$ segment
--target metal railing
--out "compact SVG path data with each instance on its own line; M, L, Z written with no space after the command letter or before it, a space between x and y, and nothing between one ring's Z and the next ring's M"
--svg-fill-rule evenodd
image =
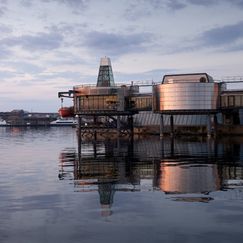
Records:
M228 83L243 82L243 76L227 76L223 77L221 82Z
M152 80L134 80L136 81L130 80L132 81L116 82L114 87L120 87L124 85L127 86L152 86L156 84L160 84L162 82L155 82ZM96 83L82 83L82 84L74 86L74 88L78 88L81 87L79 88L90 87L96 87ZM113 87L112 85L111 87Z

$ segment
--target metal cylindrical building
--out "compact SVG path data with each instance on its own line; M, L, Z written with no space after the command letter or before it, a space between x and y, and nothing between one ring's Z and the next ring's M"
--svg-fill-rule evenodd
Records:
M211 77L206 74L189 74L185 75L168 75L164 77L162 84L156 85L153 88L153 111L159 113L187 112L209 112L213 111L217 109L219 105L219 97L220 85L212 81Z

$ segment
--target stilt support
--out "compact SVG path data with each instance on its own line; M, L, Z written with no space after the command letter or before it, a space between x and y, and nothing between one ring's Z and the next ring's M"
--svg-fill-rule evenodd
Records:
M172 114L170 117L170 134L173 138L174 134L174 118Z
M161 139L164 135L164 119L162 118L164 118L162 114L161 113L160 120L160 137Z

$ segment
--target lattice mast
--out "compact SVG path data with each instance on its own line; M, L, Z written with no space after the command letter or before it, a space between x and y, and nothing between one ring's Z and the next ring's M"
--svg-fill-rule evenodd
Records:
M109 57L103 57L102 59L101 57L99 71L97 81L97 87L108 87L115 86L113 74L112 69L111 62Z

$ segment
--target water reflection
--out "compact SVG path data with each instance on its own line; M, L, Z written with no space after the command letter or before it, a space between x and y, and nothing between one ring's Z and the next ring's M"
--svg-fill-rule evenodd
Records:
M83 143L81 145L81 152L79 155L76 148L67 148L61 151L59 158L59 180L73 180L75 191L82 192L98 191L102 216L108 216L112 214L112 205L114 200L115 192L122 191L126 192L149 191L162 191L170 199L179 202L197 202L208 203L214 199L213 192L231 190L238 191L234 196L243 199L243 182L242 143L239 139L231 140L218 140L197 139L191 140L166 138L162 140L153 137L145 139L138 139L133 141L123 140Z
M166 193L199 193L208 194L208 192L215 191L220 189L220 181L217 165L213 164L209 165L210 164L185 164L181 163L180 165L173 162L164 162L160 164L160 177L158 181L158 185L160 189Z

